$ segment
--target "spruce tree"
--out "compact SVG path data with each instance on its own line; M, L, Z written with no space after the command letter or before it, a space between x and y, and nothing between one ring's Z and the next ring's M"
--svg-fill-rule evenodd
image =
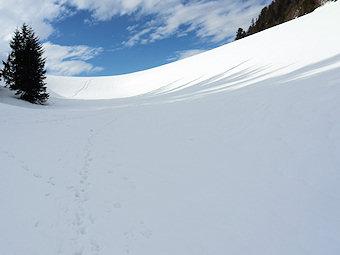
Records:
M235 40L238 40L243 38L246 37L246 32L241 28L239 28L237 32Z
M25 24L24 23L20 30L16 30L10 44L12 50L8 57L7 62L3 61L4 66L1 72L3 78L7 86L12 90L16 90L16 95L20 95L21 99L28 101L32 103L43 104L47 100L49 96L46 92L46 84L44 80L46 79L45 60L43 56L44 51L38 37L35 34L32 28Z

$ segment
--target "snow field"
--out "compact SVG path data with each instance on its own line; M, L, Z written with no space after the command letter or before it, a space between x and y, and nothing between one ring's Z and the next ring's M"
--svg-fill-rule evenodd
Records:
M330 3L310 14L245 39L187 59L143 72L115 77L89 78L49 77L48 86L53 95L48 106L35 106L12 98L6 89L0 88L0 205L0 254L26 255L109 255L113 254L154 255L211 255L239 254L284 255L318 254L337 255L340 249L340 99L340 34L334 32L339 26L339 2Z

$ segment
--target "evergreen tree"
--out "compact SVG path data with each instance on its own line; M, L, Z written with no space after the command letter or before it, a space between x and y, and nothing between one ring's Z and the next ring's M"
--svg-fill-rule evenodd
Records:
M235 40L238 40L243 38L246 37L246 32L241 28L239 28L237 32Z
M46 79L45 60L43 56L44 51L38 37L35 34L32 28L25 24L23 24L21 30L16 30L10 44L12 50L8 57L7 62L3 61L4 66L1 72L3 78L7 86L12 90L16 90L16 95L20 95L21 99L34 103L43 104L47 100L49 96L46 92L46 89L44 80Z
M243 37L251 35L282 23L288 21L306 14L311 12L320 6L323 2L328 1L335 1L333 0L324 0L326 1L318 0L273 0L272 3L262 9L261 12L256 20L252 19L251 24ZM238 30L236 40L239 39L238 36L242 31Z

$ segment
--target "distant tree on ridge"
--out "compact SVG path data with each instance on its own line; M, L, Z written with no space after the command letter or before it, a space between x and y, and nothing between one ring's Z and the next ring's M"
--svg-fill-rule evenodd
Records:
M241 28L239 28L236 35L236 39L234 40L238 40L243 38L246 37L246 32Z
M335 0L274 0L267 6L262 9L259 15L255 21L253 18L251 24L245 34L242 33L243 29L241 28L238 29L235 40L237 40L264 30L301 16L311 12L322 5L324 2L331 1L337 1Z

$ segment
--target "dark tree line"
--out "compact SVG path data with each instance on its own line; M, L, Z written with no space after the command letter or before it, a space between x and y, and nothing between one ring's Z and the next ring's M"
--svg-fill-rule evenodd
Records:
M256 33L285 22L309 13L313 11L321 5L322 1L320 0L274 0L271 4L263 8L257 19L253 20L247 31L242 28L238 29L235 40L237 40Z
M46 92L45 73L46 73L45 66L45 59L43 56L44 51L38 37L35 34L32 28L25 24L19 29L16 30L10 43L11 51L8 56L7 61L3 61L3 68L0 73L7 87L16 91L16 95L19 95L21 99L28 101L32 103L41 104L45 103L49 96Z

